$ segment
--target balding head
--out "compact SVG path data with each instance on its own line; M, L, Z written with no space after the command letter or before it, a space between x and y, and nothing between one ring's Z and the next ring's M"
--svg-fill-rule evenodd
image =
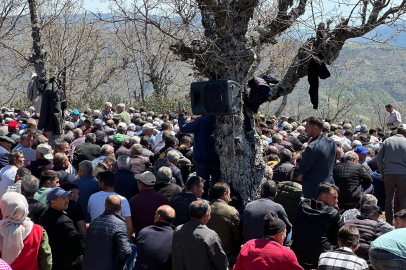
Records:
M175 210L171 207L168 205L161 205L156 211L154 219L154 223L159 221L164 222L171 224L174 222L175 218Z
M111 210L117 213L121 210L122 206L121 205L121 199L116 195L111 195L107 197L105 201L105 209L107 210Z
M268 155L273 154L278 155L278 149L274 146L269 146L266 153Z
M82 136L83 135L83 131L79 128L75 128L77 129L74 129L73 134L74 132L74 137L77 138Z
M59 152L54 155L53 163L55 167L59 167L65 169L67 169L69 166L69 161L67 156L63 153Z

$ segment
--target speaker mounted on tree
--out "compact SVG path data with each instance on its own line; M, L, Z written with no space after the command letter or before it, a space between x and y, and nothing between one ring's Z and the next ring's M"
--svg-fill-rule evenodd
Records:
M195 82L191 84L190 97L191 95L191 105L193 114L198 115L228 115L237 113L241 108L242 104L241 97L241 86L237 82L229 80L216 80L214 81L207 81Z

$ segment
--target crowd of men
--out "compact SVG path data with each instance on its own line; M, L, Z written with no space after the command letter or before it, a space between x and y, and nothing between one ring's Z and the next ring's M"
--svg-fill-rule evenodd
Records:
M156 114L143 107L136 109L119 104L114 108L106 101L104 110L67 111L64 117L64 133L61 138L51 138L52 132L37 130L38 113L31 107L27 110L2 108L0 118L0 207L1 211L0 230L1 269L27 270L35 269L73 270L112 269L234 270L283 269L406 269L406 125L402 124L400 115L390 104L385 107L390 114L386 130L369 128L365 124L353 127L349 121L336 122L313 116L300 123L292 117L259 116L256 120L256 131L260 137L265 168L258 199L248 202L241 197L237 189L222 180L219 157L215 150L212 133L216 126L215 116L194 116L180 110L174 115Z

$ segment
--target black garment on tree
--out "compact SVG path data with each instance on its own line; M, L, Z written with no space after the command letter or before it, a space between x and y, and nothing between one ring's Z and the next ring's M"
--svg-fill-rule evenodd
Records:
M268 95L270 95L271 91L269 86L265 80L259 77L254 77L250 80L249 80L247 84L245 84L244 93L245 93L244 98L245 105L252 111L255 113L257 112L260 105L265 102L266 99Z
M329 77L330 77L330 73L327 68L325 63L323 60L323 56L319 53L316 59L316 57L312 57L312 58L309 63L308 68L308 81L310 85L309 93L311 101L313 105L313 109L318 109L318 97L319 79L325 79Z
M51 78L46 86L45 90L43 94L40 112L40 117L38 123L38 129L43 130L44 128L44 132L51 131L53 135L59 135L63 134L63 126L62 128L63 117L62 115L67 106L65 94L64 93L60 81L54 78Z

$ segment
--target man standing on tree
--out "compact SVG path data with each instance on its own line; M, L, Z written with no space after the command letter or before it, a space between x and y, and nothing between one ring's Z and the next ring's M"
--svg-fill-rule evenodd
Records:
M303 194L305 198L310 198L317 199L317 192L319 184L323 182L334 184L333 175L333 167L335 163L337 147L333 139L323 135L322 131L324 122L320 117L312 116L307 119L306 124L306 132L309 138L311 139L303 154L302 160L299 164L299 172L303 175L302 182Z
M193 152L193 160L195 164L196 174L205 180L203 198L207 198L210 176L213 185L218 182L221 176L219 157L215 151L214 146L215 142L212 136L212 133L215 129L215 124L216 120L215 116L202 116L197 118L192 122L185 124L184 114L185 110L179 110L178 113L179 114L178 121L179 128L182 133L194 133Z
M390 113L387 125L390 129L391 130L396 130L397 128L401 122L401 116L399 112L393 109L393 106L390 104L389 104L385 106L385 109Z

